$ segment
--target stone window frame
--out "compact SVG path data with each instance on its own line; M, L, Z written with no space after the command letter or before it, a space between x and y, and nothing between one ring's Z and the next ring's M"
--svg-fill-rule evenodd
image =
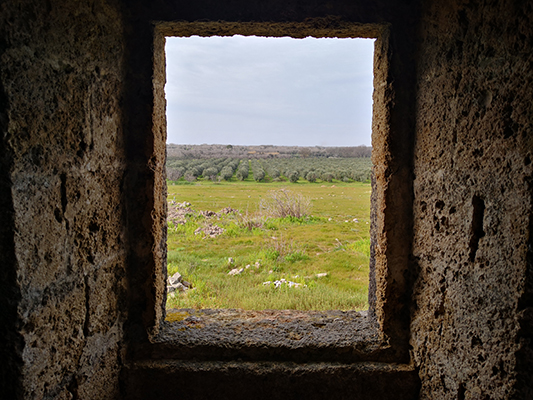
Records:
M136 293L130 306L130 328L144 326L145 334L133 328L129 338L143 337L129 350L138 357L207 360L242 359L256 361L266 360L354 362L367 361L409 363L409 296L410 292L409 265L412 235L412 141L409 123L405 123L405 115L413 106L405 96L410 84L406 56L391 51L391 24L366 24L326 19L282 23L205 21L201 22L155 22L152 27L153 31L151 132L151 156L147 158L153 192L150 229L153 245L144 274L150 280L139 284L142 288L140 296ZM346 321L334 311L322 314L289 312L283 322L275 326L272 334L258 326L268 320L263 313L259 317L226 309L233 316L223 315L219 320L232 320L225 325L215 324L211 331L201 322L198 329L183 333L190 325L176 327L165 322L166 270L166 208L165 153L166 140L165 59L165 36L231 36L236 34L248 36L294 37L375 38L372 143L371 249L368 314ZM304 341L290 341L287 335L296 326L304 326L303 334L315 339ZM197 321L199 316L183 315L183 320ZM340 331L349 331L348 337L334 334Z

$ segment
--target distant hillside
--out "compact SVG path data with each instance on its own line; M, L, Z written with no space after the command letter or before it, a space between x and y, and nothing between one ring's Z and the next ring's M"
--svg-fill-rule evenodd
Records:
M371 147L367 146L343 147L335 147L315 146L311 147L263 145L255 146L221 145L217 144L211 145L204 144L200 145L183 145L167 144L167 158L173 158L184 159L189 158L193 159L230 157L233 158L289 158L323 157L364 158L371 156Z

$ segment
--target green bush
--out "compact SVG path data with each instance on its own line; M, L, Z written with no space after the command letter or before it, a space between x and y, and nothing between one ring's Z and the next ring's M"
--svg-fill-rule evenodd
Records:
M233 170L231 167L227 166L221 170L220 175L221 179L228 181L232 178L233 174Z
M215 178L218 172L216 168L214 167L209 167L205 169L204 168L202 175L204 178L208 178L213 180L214 176Z
M306 180L312 183L314 183L316 181L317 177L316 173L314 171L310 171L306 176Z
M254 180L258 182L262 181L265 177L265 173L264 170L260 169L258 169L253 172L253 176Z
M299 173L296 171L291 171L287 177L288 177L290 182L292 183L296 183L298 181L299 177Z

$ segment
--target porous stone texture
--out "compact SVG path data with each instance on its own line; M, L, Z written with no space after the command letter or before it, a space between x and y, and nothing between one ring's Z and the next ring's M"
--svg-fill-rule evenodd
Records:
M154 40L154 95L156 99L162 96L161 84L158 80L164 77L161 59L165 56L158 53L162 35L189 36L194 34L202 36L217 35L223 36L240 35L290 36L298 38L307 36L320 37L375 37L373 116L373 142L376 149L372 155L375 166L373 172L372 225L372 261L370 267L370 308L369 318L381 327L380 335L397 353L397 360L408 361L409 309L408 295L412 278L409 269L409 259L412 235L412 156L415 94L411 90L416 80L412 66L414 59L417 6L387 9L381 2L373 9L353 7L357 17L350 13L342 17L321 14L315 10L303 9L293 22L286 22L279 13L271 22L248 22L206 21L202 12L214 11L210 8L204 9L180 10L169 9L168 14L160 14L160 10L150 11L163 20L155 23ZM262 20L280 5L276 4L268 13L261 8L254 11L255 18ZM221 14L235 12L234 20L242 9L234 5L225 9ZM202 21L182 21L187 18L191 18L190 13Z
M411 366L393 364L373 363L346 364L338 363L313 363L271 362L253 363L240 360L229 362L216 362L146 361L129 364L124 368L125 398L132 400L139 400L155 398L163 400L174 399L179 396L194 399L210 399L214 398L242 400L253 399L264 400L281 399L346 399L371 400L380 399L411 400L415 398L418 390L416 372Z
M134 358L158 360L180 359L209 360L232 360L236 359L293 361L298 362L325 361L350 363L365 361L395 362L397 355L388 343L383 343L380 337L379 331L368 317L367 312L343 311L249 310L223 309L211 309L199 310L187 309L177 310L167 310L167 320L162 324L159 334L148 344L141 345L134 349Z
M142 168L148 162L153 168L130 186L138 186L142 181L152 192L153 197L135 199L137 215L129 220L139 243L154 245L131 250L135 253L129 265L130 284L138 290L130 294L128 360L124 375L127 387L133 382L144 385L145 393L162 390L147 371L153 367L176 384L203 376L213 366L189 369L186 363L168 364L167 360L224 360L245 359L256 363L248 372L259 377L269 372L259 364L265 360L309 362L319 360L353 362L359 361L409 363L408 341L409 327L409 286L412 281L408 270L412 235L412 148L414 136L414 59L417 6L401 7L383 2L370 7L362 3L348 7L340 1L325 7L321 2L236 2L223 5L200 1L182 8L171 2L147 3L138 1L131 11L133 28L128 30L129 72L136 82L131 95L139 102L129 104L127 113L133 120L127 124L127 131L139 145L134 148L134 158L128 157L130 168ZM370 312L365 321L351 321L342 327L340 322L325 323L328 329L310 327L306 318L277 321L266 327L264 321L241 312L202 313L190 316L184 321L159 328L165 286L164 247L164 184L157 173L162 165L161 145L164 141L164 35L254 35L306 37L377 37L376 46L373 138L379 150L373 156L377 166L373 174L377 195L373 199L373 255ZM414 398L418 389L417 379L411 374L403 396ZM380 375L370 373L364 379L370 389L382 385ZM314 367L301 369L302 374L314 375ZM151 243L143 238L150 236L150 229L155 240ZM385 394L376 392L373 398L386 398ZM187 378L179 368L188 369ZM162 358L166 361L149 363ZM336 391L352 390L347 387ZM305 340L295 340L299 335ZM412 371L411 366L402 365Z
M1 290L3 358L0 367L3 376L1 398L56 399L85 398L112 399L118 396L119 353L123 335L125 279L124 223L121 188L125 170L120 102L124 49L121 16L116 3L104 1L21 1L3 1L0 5L0 67L1 91L2 239L2 278L7 277L9 290Z
M533 131L533 4L526 1L267 0L197 1L171 0L5 0L0 2L0 345L0 399L82 399L213 398L533 399ZM164 36L177 34L319 37L376 36L373 137L372 250L368 317L334 311L320 316L295 312L180 311L187 316L161 325L165 317L166 273L165 100L163 94L165 79Z
M416 302L411 327L414 362L419 366L422 383L421 399L533 399L531 318L533 305L531 288L532 164L533 138L532 134L533 62L533 11L531 2L498 2L426 1L424 5L420 30L421 39L417 67L417 86L418 100L414 173L414 229L413 258L419 276L412 296Z

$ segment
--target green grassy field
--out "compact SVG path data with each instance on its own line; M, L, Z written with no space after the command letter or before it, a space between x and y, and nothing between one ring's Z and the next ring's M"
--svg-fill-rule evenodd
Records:
M337 309L367 309L369 246L370 183L310 183L303 181L295 184L283 183L258 183L248 180L241 182L214 182L206 181L168 185L169 208L176 203L191 202L184 223L169 223L168 236L168 276L178 271L193 285L193 289L181 294L175 292L168 295L167 308L216 308L320 310ZM301 218L270 218L264 210L259 208L260 201L269 199L273 190L278 191L284 188L308 198L311 204L309 216ZM223 234L212 238L196 230L214 225L223 228ZM240 212L205 217L199 211L219 211L227 206ZM282 279L299 284L291 288L286 283L277 288L274 282ZM230 270L244 268L240 274L229 275Z

